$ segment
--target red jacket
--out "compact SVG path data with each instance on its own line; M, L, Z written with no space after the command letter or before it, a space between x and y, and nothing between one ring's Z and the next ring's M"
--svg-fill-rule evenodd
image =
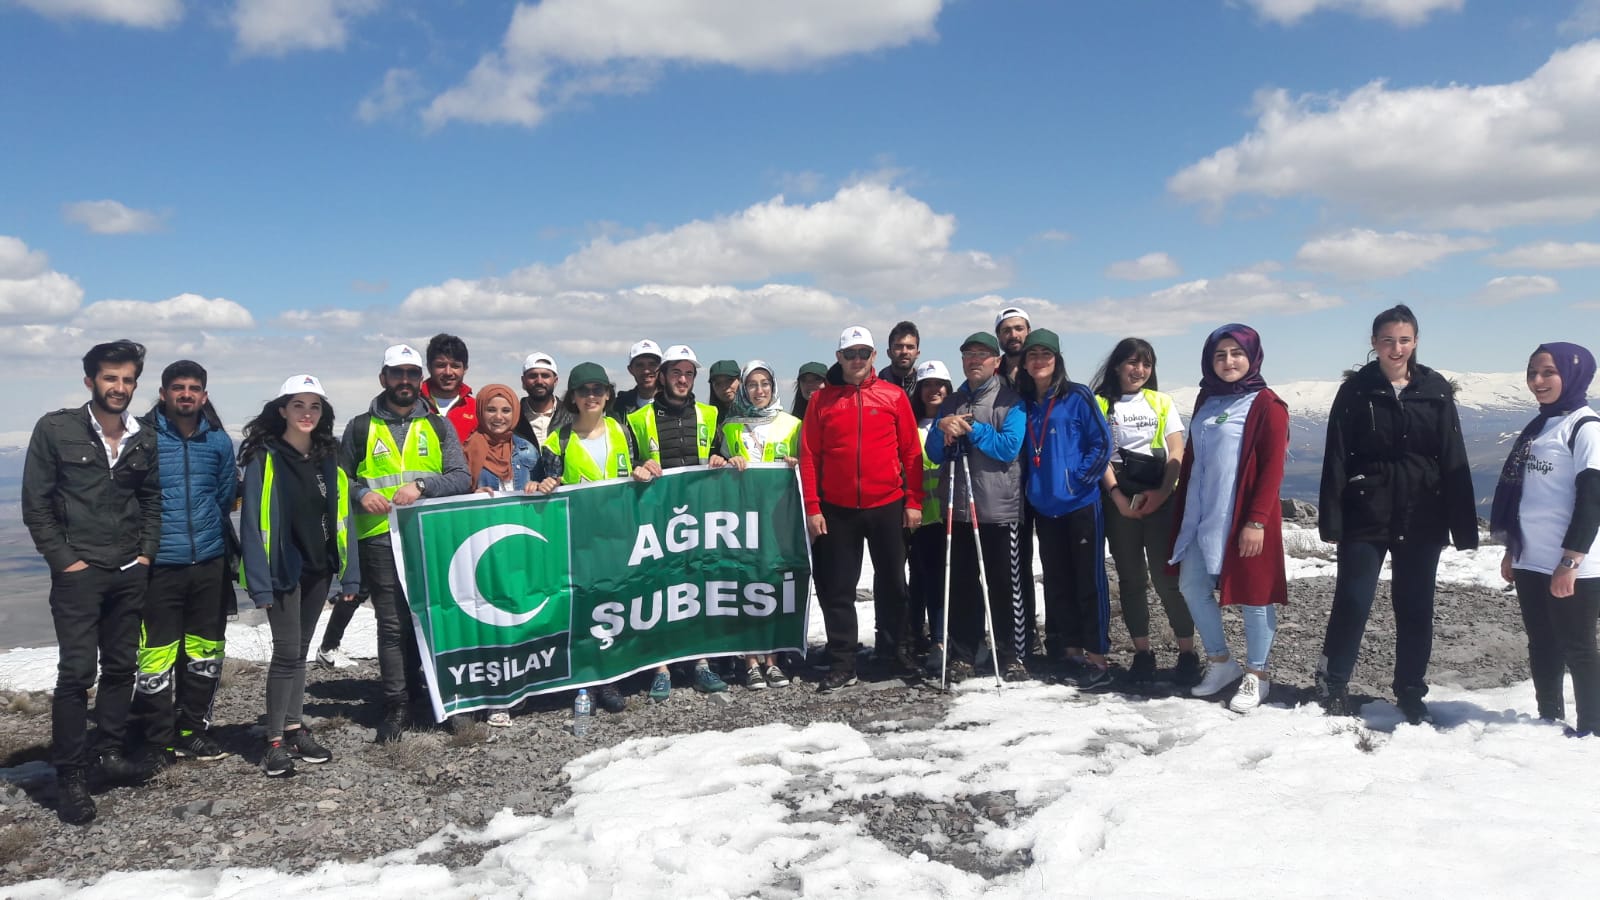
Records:
M1272 603L1287 604L1287 588L1282 536L1282 508L1279 493L1283 478L1288 439L1288 414L1286 405L1270 388L1259 391L1247 414L1234 497L1232 528L1226 544L1219 587L1222 604L1262 606ZM1170 560L1181 526L1195 454L1185 452L1173 516L1174 525L1166 553ZM1262 553L1249 559L1239 557L1238 538L1247 520L1264 523ZM1168 565L1168 572L1176 574L1176 567Z
M476 400L470 387L463 382L458 389L458 400L451 407L447 413L442 413L453 425L463 446L471 434L477 430L478 422ZM434 412L439 412L438 404L431 397L431 379L422 384L421 392Z
M860 509L877 508L904 498L910 508L920 508L923 502L921 442L908 398L900 387L882 380L869 370L864 381L859 385L827 384L811 397L802 425L799 467L807 516L820 514L823 499L832 505Z

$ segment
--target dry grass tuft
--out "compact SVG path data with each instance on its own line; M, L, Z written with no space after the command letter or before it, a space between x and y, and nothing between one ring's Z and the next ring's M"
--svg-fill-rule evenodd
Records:
M0 828L0 867L26 859L39 840L39 832L33 825L23 823L7 825Z
M483 722L469 720L454 724L451 732L445 742L447 746L456 749L463 749L484 743L488 740L490 730L488 725Z
M425 767L439 761L444 744L442 740L435 734L409 734L399 742L373 745L369 752L371 761L376 765L403 771L420 773Z
M260 664L251 661L225 656L219 680L219 689L226 689L231 687L241 673L257 670L261 668Z

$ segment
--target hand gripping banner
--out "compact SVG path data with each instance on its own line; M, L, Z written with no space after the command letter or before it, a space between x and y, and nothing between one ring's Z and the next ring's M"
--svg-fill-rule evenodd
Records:
M436 716L509 706L526 696L604 683L665 663L711 656L804 650L811 567L797 473L783 464L753 464L742 473L731 469L677 469L646 483L617 480L563 487L551 495L483 494L424 501L391 510L391 533Z

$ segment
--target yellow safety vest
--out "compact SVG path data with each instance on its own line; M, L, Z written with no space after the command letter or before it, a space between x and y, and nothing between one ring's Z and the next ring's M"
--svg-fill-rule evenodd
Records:
M430 419L425 417L410 419L403 447L395 448L391 431L383 420L373 416L369 423L365 453L356 468L356 475L367 488L391 500L400 487L422 478L442 472L443 444ZM356 515L358 538L363 539L386 533L389 527L387 514L376 515L358 511Z
M942 509L938 492L940 480L940 464L933 462L928 455L926 445L930 427L919 426L918 431L921 442L921 452L923 463L924 502L922 508L922 526L942 523Z
M760 462L771 462L798 456L798 439L801 420L781 410L767 425L766 440ZM730 422L723 426L724 443L731 455L750 459L748 449L743 439L745 433L761 426L748 422Z
M563 460L562 484L573 484L625 477L632 469L627 437L621 426L608 415L604 420L610 451L604 459L604 469L592 458L575 433L569 433L565 447L561 446L561 429L552 431L542 446Z
M629 414L628 420L638 442L641 454L660 463L659 438L654 403ZM703 465L708 462L713 434L717 431L718 413L714 406L696 402L696 420L697 426L696 443L699 462Z
M1151 449L1165 449L1165 423L1172 408L1172 401L1168 396L1160 392L1148 388L1139 391L1150 407L1156 412L1157 422L1154 436L1151 445ZM1103 416L1109 420L1109 399L1097 393L1096 398L1098 406Z
M342 583L347 569L349 558L349 538L352 517L350 488L348 477L342 467L336 466L337 478L336 488L338 493L336 532L336 548L339 558L338 574ZM272 521L271 510L274 494L275 467L274 454L268 451L264 456L264 467L258 525L264 554L268 561L269 572L271 563ZM244 567L240 566L239 584L248 590Z

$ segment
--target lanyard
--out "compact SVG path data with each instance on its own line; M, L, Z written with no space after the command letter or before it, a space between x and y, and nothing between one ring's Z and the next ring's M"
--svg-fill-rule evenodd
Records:
M1033 451L1033 464L1036 469L1040 465L1041 453L1048 422L1054 406L1060 395L1056 394L1051 399L1041 420L1039 429L1035 434L1030 428L1030 441Z

